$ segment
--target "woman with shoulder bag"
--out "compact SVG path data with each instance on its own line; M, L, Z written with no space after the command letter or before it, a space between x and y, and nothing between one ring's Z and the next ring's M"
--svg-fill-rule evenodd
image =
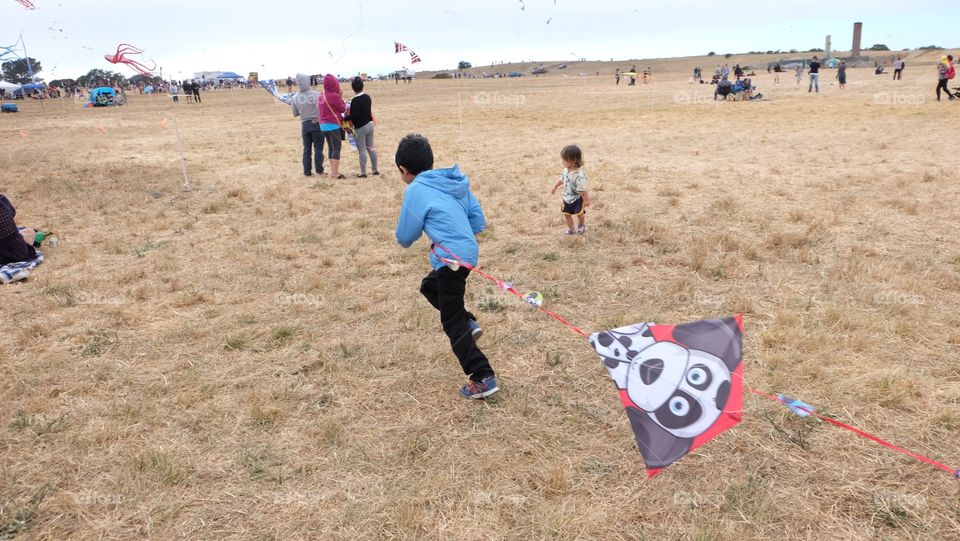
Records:
M342 179L346 178L339 170L340 152L344 136L342 124L346 106L342 98L342 92L338 80L332 74L326 74L323 80L323 91L318 99L318 107L320 127L323 133L325 141L328 146L328 156L331 166L331 177L335 179Z

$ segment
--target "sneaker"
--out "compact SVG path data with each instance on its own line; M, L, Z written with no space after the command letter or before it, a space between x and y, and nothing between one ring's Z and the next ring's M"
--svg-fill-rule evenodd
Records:
M483 332L481 327L477 321L468 319L467 322L474 341L478 340L482 336Z
M586 230L586 229L585 225L579 225L577 229L577 233L581 235L585 234Z
M380 172L378 171L373 171L372 174L374 176L380 176Z
M303 173L305 177L309 177L312 176L312 172L305 172Z
M464 398L473 399L484 399L496 393L500 390L497 384L495 376L489 376L480 381L471 381L460 389L460 393Z
M567 229L565 234L569 236L575 234L575 231L572 229Z
M361 179L368 178L366 174L358 174L356 177L356 178Z
M14 274L8 279L4 275L0 275L0 282L6 284L23 280L29 278L30 273L27 269L23 269L18 271Z

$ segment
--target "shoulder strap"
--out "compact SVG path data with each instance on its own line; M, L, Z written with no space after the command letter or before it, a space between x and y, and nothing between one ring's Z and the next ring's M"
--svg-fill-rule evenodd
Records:
M329 104L329 103L326 98L325 92L324 92L320 95L322 95L324 102L328 109L336 120L339 121L336 123L341 124L342 120L337 118L337 114L336 113Z

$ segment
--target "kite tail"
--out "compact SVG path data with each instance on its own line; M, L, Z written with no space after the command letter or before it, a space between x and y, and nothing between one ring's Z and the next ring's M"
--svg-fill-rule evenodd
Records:
M894 451L952 474L955 478L960 479L960 469L955 469L943 463L900 447L850 425L816 413L811 406L784 396L778 397L749 387L744 384L744 389L755 395L763 397L787 406L793 411L798 414L804 413L865 438ZM500 288L522 299L526 300L524 295L517 290L513 285L485 272L477 267L464 261L456 254L437 242L432 241L431 251L444 263L464 267L480 275L495 284ZM585 339L589 339L589 335L559 315L540 306L538 310L545 313ZM435 248L439 248L451 255L453 259L444 258L437 253Z
M899 453L925 463L952 474L960 480L960 471L940 462L900 447L878 437L852 426L815 412L811 406L790 399L782 395L776 396L747 387L745 388L751 393L785 405L798 414L801 412L807 416L811 416L858 435Z

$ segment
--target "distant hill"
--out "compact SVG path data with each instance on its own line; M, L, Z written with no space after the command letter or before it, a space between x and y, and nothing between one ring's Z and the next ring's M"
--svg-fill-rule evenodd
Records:
M768 63L793 60L808 59L815 55L823 57L823 53L798 53L754 54L734 54L728 58L723 55L680 57L652 59L631 59L607 61L569 61L561 60L529 62L517 62L473 67L463 71L478 77L483 73L499 73L506 75L511 72L519 72L527 76L533 76L531 72L541 66L549 71L540 77L558 77L564 74L575 76L581 72L590 75L613 75L616 69L626 70L635 65L639 71L649 66L655 75L660 74L680 75L691 74L694 67L698 66L703 68L705 77L709 75L717 64L741 65L756 70L766 70ZM907 51L863 51L862 56L867 60L861 65L873 67L875 61L889 65L900 55L907 64L908 71L912 66L933 65L943 54L953 54L956 58L960 49L940 50L926 50L915 49ZM417 74L420 79L430 78L439 73L455 73L456 68L446 70L424 71ZM832 56L838 58L849 58L850 51L833 51ZM565 64L566 69L558 69Z

